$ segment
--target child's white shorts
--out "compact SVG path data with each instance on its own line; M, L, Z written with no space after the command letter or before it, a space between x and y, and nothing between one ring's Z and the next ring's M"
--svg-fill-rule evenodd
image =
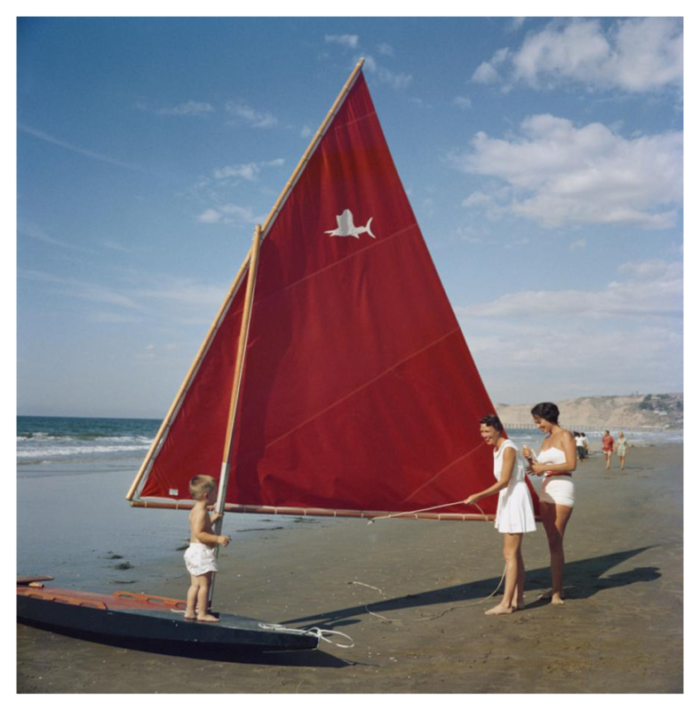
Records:
M218 572L218 568L216 560L215 549L200 543L190 543L189 548L185 551L184 558L187 569L190 574L196 576L200 576L210 572Z

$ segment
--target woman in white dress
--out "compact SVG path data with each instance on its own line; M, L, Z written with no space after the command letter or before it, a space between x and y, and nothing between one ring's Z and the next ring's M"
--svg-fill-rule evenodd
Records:
M480 420L480 433L486 444L493 447L495 484L487 489L472 495L465 500L465 504L473 504L484 497L499 493L499 497L495 525L499 532L503 533L503 552L506 563L505 590L502 601L496 606L486 611L487 615L508 614L524 606L523 600L525 572L521 548L524 533L536 530L533 506L529 490L525 481L524 464L514 443L503 435L503 426L496 415L488 415Z
M558 425L559 408L554 403L540 403L531 410L535 424L546 436L542 443L540 452L535 463L533 453L529 447L523 447L523 454L529 463L528 473L544 477L539 497L541 519L547 535L549 545L552 576L552 588L539 597L543 600L550 600L554 604L563 604L563 584L565 559L563 545L564 534L575 503L574 488L572 474L577 465L576 444L572 433Z

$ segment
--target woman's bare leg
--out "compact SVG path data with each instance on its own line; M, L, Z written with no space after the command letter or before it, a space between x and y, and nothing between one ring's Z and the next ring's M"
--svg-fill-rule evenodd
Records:
M508 614L513 612L515 603L517 602L516 591L518 580L518 554L522 539L522 534L509 534L504 534L503 551L506 563L505 588L503 599L497 606L488 610L485 614L490 615Z
M550 556L552 576L552 588L550 592L542 595L541 599L551 599L553 604L563 604L563 584L565 559L563 545L564 533L573 509L571 507L540 502L540 515L547 535L550 552Z

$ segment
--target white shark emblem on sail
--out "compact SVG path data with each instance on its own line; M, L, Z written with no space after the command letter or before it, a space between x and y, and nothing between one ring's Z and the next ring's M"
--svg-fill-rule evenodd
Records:
M337 216L337 229L326 231L326 233L332 236L345 237L352 237L359 239L360 235L365 233L369 234L372 238L376 239L375 235L371 232L370 226L373 218L371 216L366 225L355 227L353 214L349 209L345 209L342 214Z

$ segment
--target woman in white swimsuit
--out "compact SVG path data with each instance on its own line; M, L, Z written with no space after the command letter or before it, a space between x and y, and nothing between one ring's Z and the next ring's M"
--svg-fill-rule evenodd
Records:
M539 498L540 504L540 516L547 535L550 552L552 579L552 589L542 595L541 599L550 600L554 604L563 604L563 581L565 560L563 545L564 534L575 503L572 475L577 463L575 440L571 432L558 426L559 408L554 403L540 403L531 410L536 427L546 435L536 462L533 461L533 454L529 447L523 447L523 455L529 462L530 468L527 472L544 478Z
M503 535L503 552L506 563L505 590L501 603L485 612L489 615L508 614L524 606L523 596L525 572L521 549L523 534L536 530L533 506L529 490L525 480L524 464L514 443L503 435L503 426L496 415L488 415L480 420L480 433L486 444L493 447L495 484L487 489L472 495L465 500L465 504L473 504L481 498L500 492L495 522L495 526Z

